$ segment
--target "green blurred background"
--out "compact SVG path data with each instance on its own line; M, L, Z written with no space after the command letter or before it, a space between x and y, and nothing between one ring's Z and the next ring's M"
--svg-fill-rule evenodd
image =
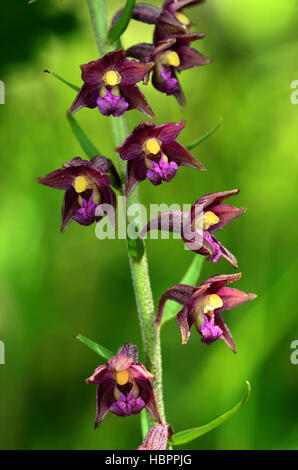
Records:
M291 82L298 79L297 48L298 2L273 0L210 0L188 12L199 30L208 36L196 46L214 61L209 66L184 72L180 77L189 105L181 111L173 98L160 94L149 85L144 91L161 123L186 118L187 125L179 140L185 144L208 131L222 116L223 124L216 134L193 152L209 170L205 174L182 167L173 183L154 187L148 181L141 184L143 202L191 203L205 193L241 187L241 194L231 202L248 207L247 214L222 231L219 238L237 256L243 276L237 287L259 294L258 300L226 313L225 318L233 333L238 349L236 357L220 341L207 348L194 331L187 346L180 345L180 334L175 321L168 323L162 331L164 367L164 390L168 420L177 431L204 424L232 407L244 393L246 378L252 382L252 395L245 407L227 423L185 447L197 449L298 449L298 366L290 363L290 343L298 338L297 297L297 132L298 106L290 103ZM62 162L83 154L65 119L65 112L74 98L74 92L42 71L47 68L80 85L79 65L97 57L97 48L92 33L86 4L81 0L42 0L30 5L20 0L1 5L1 51L0 78L6 84L6 104L0 106L1 186L3 190L0 207L0 339L6 343L6 364L0 366L0 447L4 449L135 449L141 442L138 415L123 419L109 413L102 425L94 432L95 387L85 385L84 380L100 362L95 354L73 339L74 334L81 333L115 350L126 340L141 345L124 241L96 240L93 226L85 228L73 223L63 236L59 232L62 193L36 184L33 179L60 167ZM167 287L180 281L192 258L179 240L151 240L147 244L155 303ZM75 116L105 156L115 158L109 122L96 111L84 109ZM152 28L133 21L124 36L124 46L151 39ZM233 272L233 268L222 259L217 265L205 263L202 276ZM133 110L128 115L130 130L144 116ZM108 0L109 16L125 2ZM151 2L160 7L162 0Z

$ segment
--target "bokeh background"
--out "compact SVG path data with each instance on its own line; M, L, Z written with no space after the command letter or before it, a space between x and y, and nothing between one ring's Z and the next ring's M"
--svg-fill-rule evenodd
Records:
M208 131L223 117L223 126L193 153L209 168L205 174L182 167L173 183L154 187L148 181L142 184L141 193L144 203L191 203L205 193L241 187L241 192L233 204L248 207L247 214L223 230L219 237L238 258L243 277L236 287L259 294L258 300L224 314L239 347L236 357L220 341L207 348L194 331L187 346L180 345L180 334L175 321L166 324L162 332L164 367L164 390L168 420L177 431L206 423L236 404L244 392L246 378L252 382L252 395L245 407L227 423L185 447L197 449L298 449L298 366L290 363L290 343L298 337L297 296L297 136L298 106L290 103L291 82L298 79L297 49L298 2L273 0L209 0L189 11L198 31L207 33L207 37L196 46L214 60L210 66L184 72L181 78L189 106L181 111L173 98L160 94L150 85L144 90L161 123L186 118L187 125L179 140L186 144ZM97 58L97 48L92 33L86 4L81 0L43 0L29 5L23 0L1 4L1 49L0 78L6 84L6 103L0 107L1 188L0 219L0 339L6 343L6 364L0 366L0 448L5 449L135 449L141 440L138 415L123 419L109 414L102 425L94 432L95 387L85 385L84 380L101 361L95 354L72 337L79 332L115 350L126 340L141 345L124 241L97 240L93 226L85 228L73 223L63 236L59 232L62 193L36 184L33 179L60 167L62 162L83 154L69 127L64 113L74 98L74 92L42 71L47 68L80 85L79 64ZM193 257L178 240L151 240L147 244L155 303L167 287L180 281ZM109 122L96 111L84 109L75 116L104 155L115 159ZM124 37L124 46L151 40L152 28L133 21ZM222 259L217 265L205 263L202 278L234 270ZM134 110L128 114L130 130L143 116ZM108 0L109 16L125 2Z

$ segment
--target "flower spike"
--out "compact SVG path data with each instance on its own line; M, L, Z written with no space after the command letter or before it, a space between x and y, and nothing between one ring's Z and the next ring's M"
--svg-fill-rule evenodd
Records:
M154 65L149 63L145 64L131 60L125 59L125 52L121 49L114 51L110 52L100 59L93 61L81 66L82 74L82 79L84 83L69 110L67 114L73 114L84 106L92 109L97 107L102 114L107 116L111 115L115 117L120 117L126 111L132 109L137 109L154 120L154 114L143 94L135 84L143 80Z
M102 365L96 368L93 375L85 381L89 384L97 384L95 429L99 424L109 411L119 416L123 417L139 413L144 407L151 413L155 421L161 422L161 418L158 410L155 393L153 386L153 377L142 364L138 362L138 348L130 343L125 343L115 356L108 360L107 365Z
M168 300L173 300L181 304L183 307L177 315L176 319L181 331L182 341L183 345L187 343L190 335L190 329L194 322L197 330L202 337L201 341L209 346L220 337L235 354L237 352L236 347L232 336L229 329L221 316L221 312L231 309L239 305L252 300L258 297L254 294L247 294L237 289L224 286L240 279L242 273L227 275L220 275L209 278L198 287L180 284L170 287L162 296L159 303L157 319L155 320L158 326L161 322L165 305Z

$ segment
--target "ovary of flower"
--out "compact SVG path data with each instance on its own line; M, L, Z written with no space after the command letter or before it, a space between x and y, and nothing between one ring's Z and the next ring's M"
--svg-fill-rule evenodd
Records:
M163 62L166 66L167 65L171 66L176 67L180 66L180 59L178 54L174 51L170 51L166 53Z
M113 71L111 70L107 72L106 73L104 76L104 81L106 85L113 86L117 85L121 83L121 76L117 71Z
M86 178L83 176L79 176L75 178L73 182L73 186L75 190L77 193L81 193L85 191L86 190L88 186L88 182Z
M186 26L190 25L190 21L188 17L184 14L180 12L176 12L175 15L175 16L182 24Z
M145 145L146 153L156 155L160 152L161 148L160 147L159 141L155 138L149 138L145 143Z
M118 385L125 385L129 380L129 373L127 369L120 371L116 371L115 378Z
M208 211L204 213L203 220L203 230L208 230L210 226L218 224L219 220L220 220L218 216L211 211Z

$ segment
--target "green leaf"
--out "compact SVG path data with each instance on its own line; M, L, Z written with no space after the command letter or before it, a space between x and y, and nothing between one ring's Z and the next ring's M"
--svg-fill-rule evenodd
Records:
M250 382L246 381L247 390L241 401L233 408L229 411L216 419L207 424L203 426L179 432L173 435L170 441L169 439L169 444L177 446L178 445L185 444L203 435L222 424L230 418L239 411L239 410L245 403L248 399L251 391L251 387Z
M71 127L72 130L79 143L86 154L89 158L92 158L98 155L100 155L100 151L96 148L84 131L73 116L68 114L67 118Z
M213 129L212 129L204 135L200 137L185 147L189 150L191 150L200 144L214 134L216 131L221 125L223 121L221 118L220 120Z
M54 72L52 72L46 69L46 70L43 71L46 73L48 73L52 75L59 80L70 87L71 88L78 92L80 89L81 88L77 86L66 80L59 75Z
M196 285L198 281L201 271L204 260L203 256L195 254L193 259L185 275L180 282L182 284ZM170 300L166 304L161 324L161 326L168 321L175 317L181 308L181 306L174 301Z
M117 41L121 36L126 29L131 19L136 0L127 0L126 4L120 16L117 21L114 25L110 30L108 34L108 38L109 42L113 43Z
M135 261L139 262L142 258L144 254L145 250L145 246L143 241L139 236L135 239L129 237L129 234L127 234L128 250L129 254L133 259ZM134 230L134 231L138 231L138 228L134 222L131 222L130 225Z
M105 359L107 360L116 355L111 351L95 342L80 334L74 337L77 339L95 352L100 356Z

